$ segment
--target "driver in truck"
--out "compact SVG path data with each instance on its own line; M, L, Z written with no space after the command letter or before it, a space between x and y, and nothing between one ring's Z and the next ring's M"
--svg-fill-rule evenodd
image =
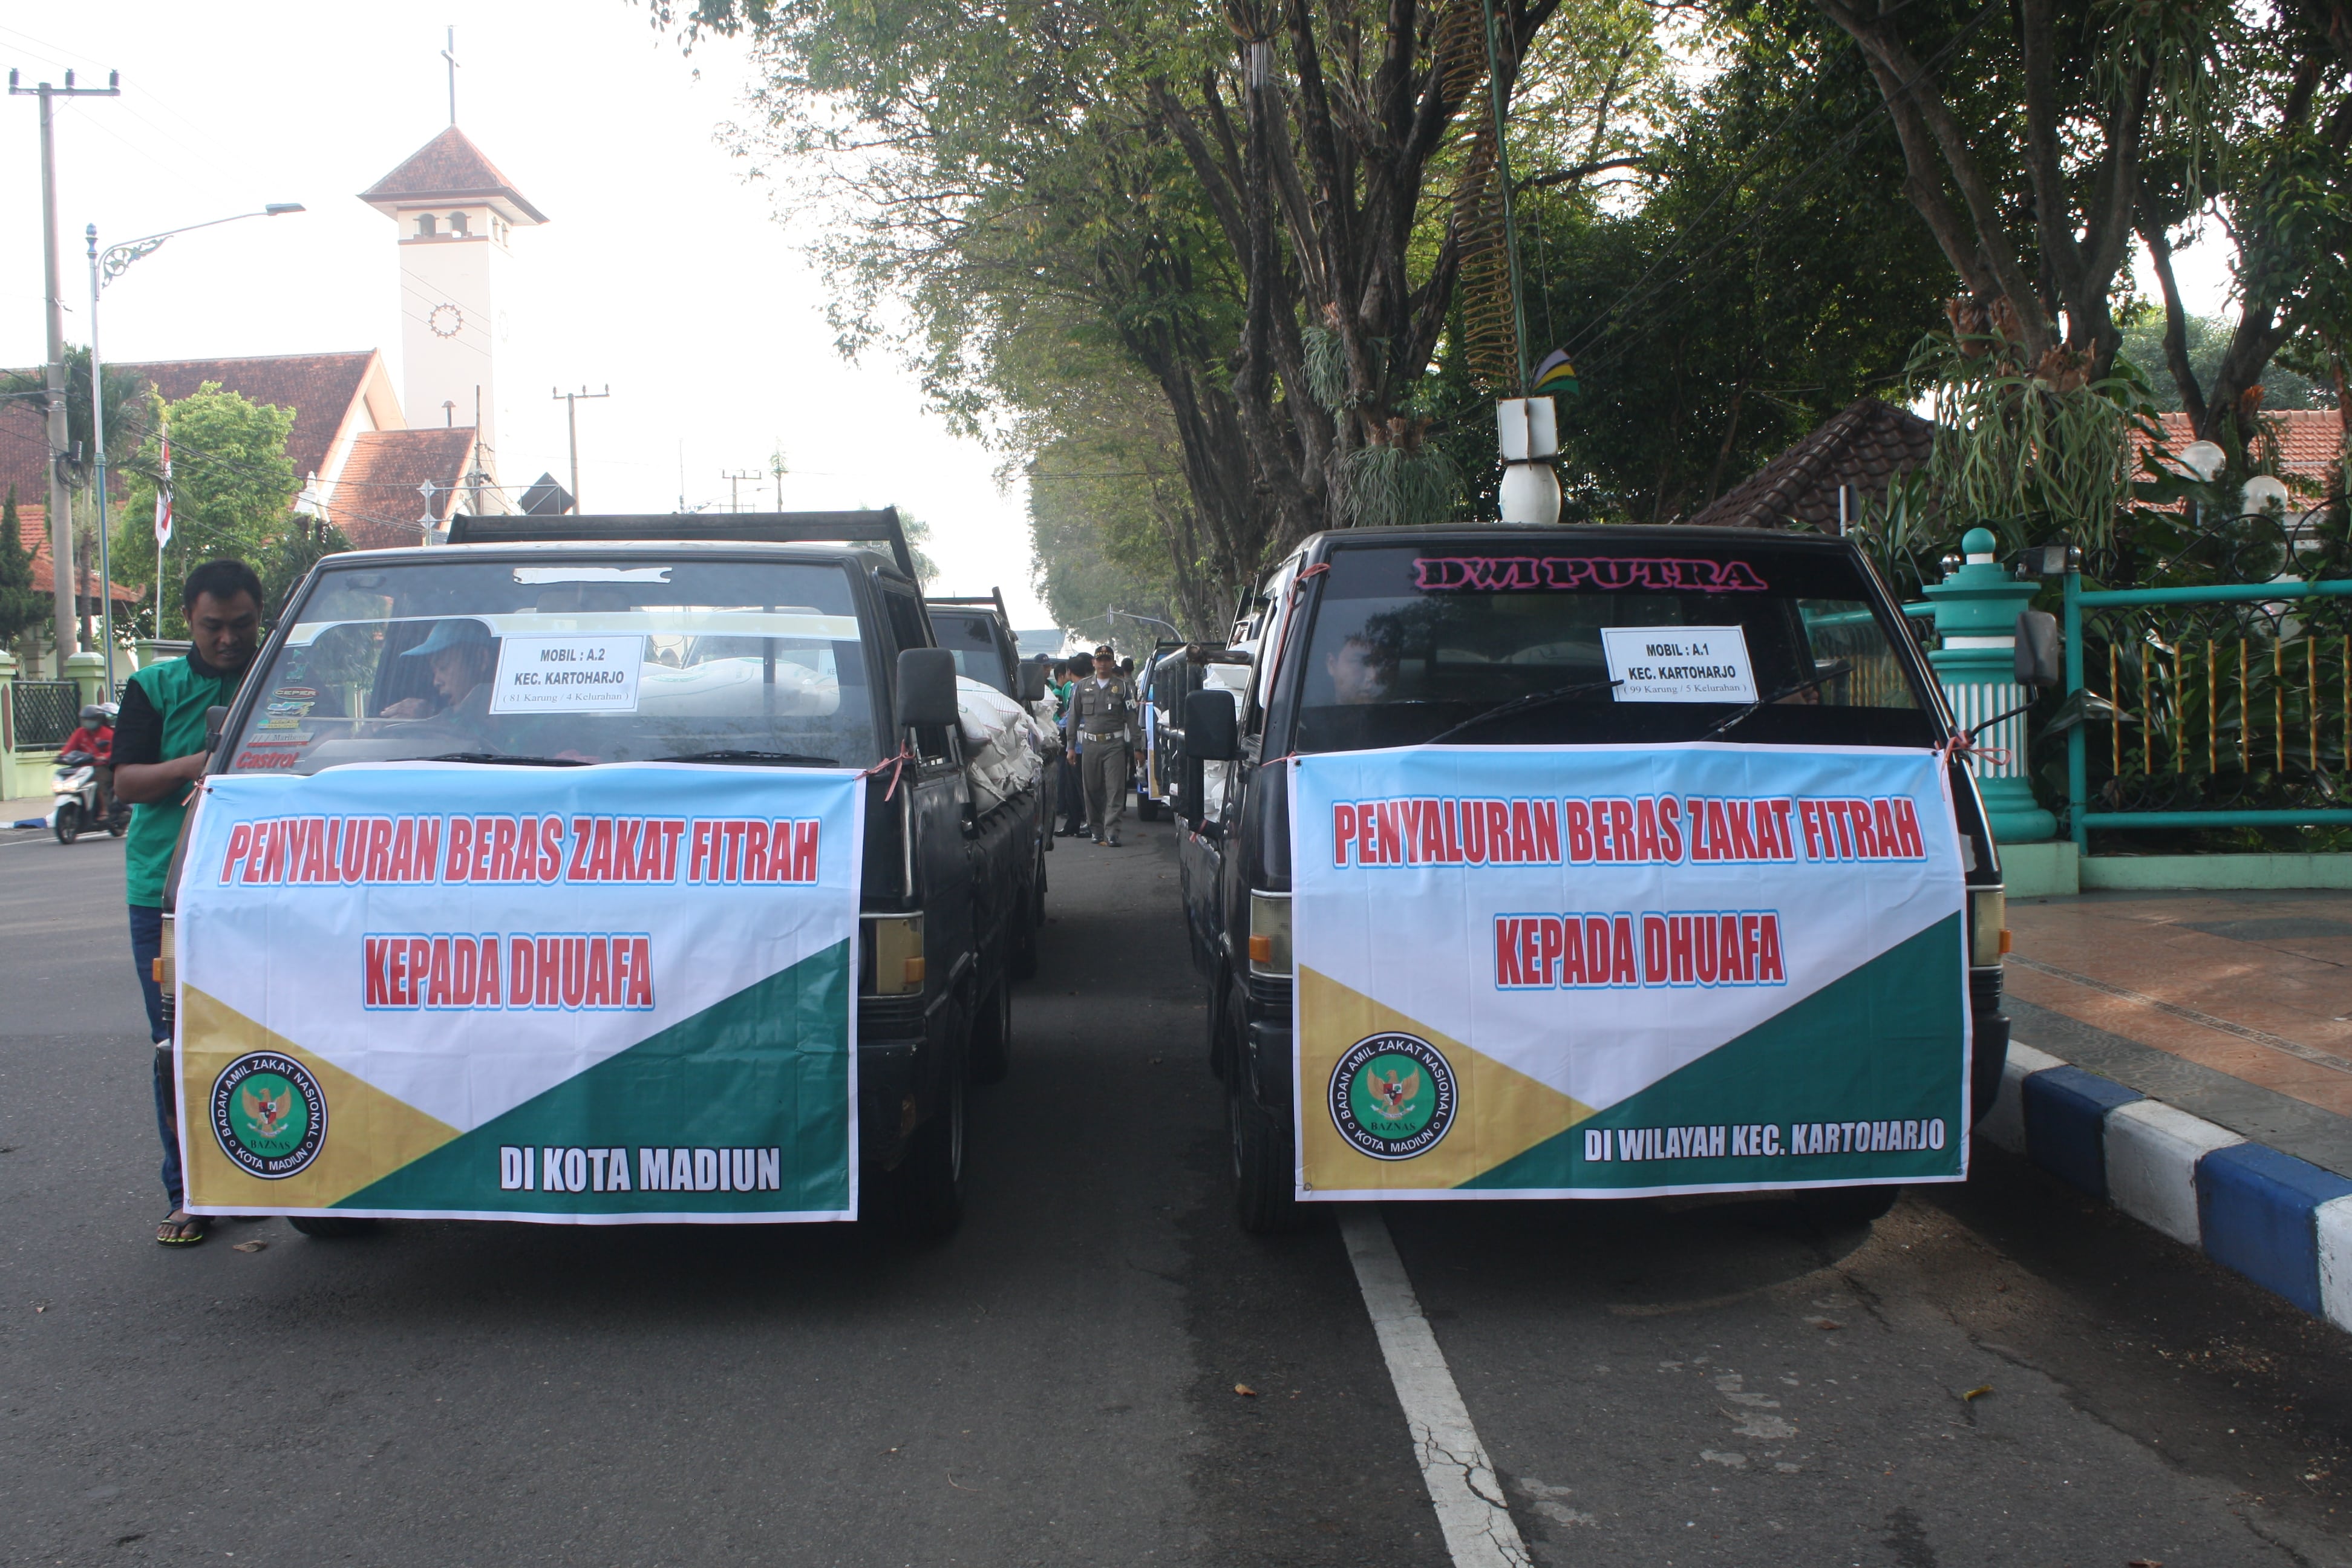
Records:
M491 679L498 662L498 642L486 626L470 617L440 620L425 641L401 657L429 659L430 677L438 700L415 696L385 706L380 716L394 719L420 719L429 717L475 717L487 713L492 689Z

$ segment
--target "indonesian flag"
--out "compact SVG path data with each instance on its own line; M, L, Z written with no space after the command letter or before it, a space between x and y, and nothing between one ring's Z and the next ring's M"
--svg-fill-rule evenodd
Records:
M159 550L169 544L173 529L171 492L172 467L170 444L167 437L163 439L161 476L156 492L153 528Z

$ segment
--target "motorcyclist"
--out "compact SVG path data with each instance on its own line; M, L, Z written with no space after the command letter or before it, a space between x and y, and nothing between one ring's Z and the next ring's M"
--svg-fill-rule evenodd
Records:
M113 704L89 704L79 710L78 727L67 737L60 750L60 758L78 752L87 754L92 761L102 818L110 821L118 809L114 796L112 758L116 709Z

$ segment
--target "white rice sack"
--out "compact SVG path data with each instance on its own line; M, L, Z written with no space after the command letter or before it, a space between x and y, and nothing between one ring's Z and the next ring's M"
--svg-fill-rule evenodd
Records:
M976 747L983 746L1004 731L1019 723L1025 714L1020 704L982 682L960 675L957 683L960 726L967 744Z

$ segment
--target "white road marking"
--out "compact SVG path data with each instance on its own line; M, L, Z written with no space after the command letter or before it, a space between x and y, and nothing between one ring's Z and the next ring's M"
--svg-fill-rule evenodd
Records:
M1378 1205L1361 1203L1339 1211L1342 1236L1412 1438L1416 1456L1455 1568L1531 1568L1531 1557L1509 1512L1502 1489L1423 1311Z

